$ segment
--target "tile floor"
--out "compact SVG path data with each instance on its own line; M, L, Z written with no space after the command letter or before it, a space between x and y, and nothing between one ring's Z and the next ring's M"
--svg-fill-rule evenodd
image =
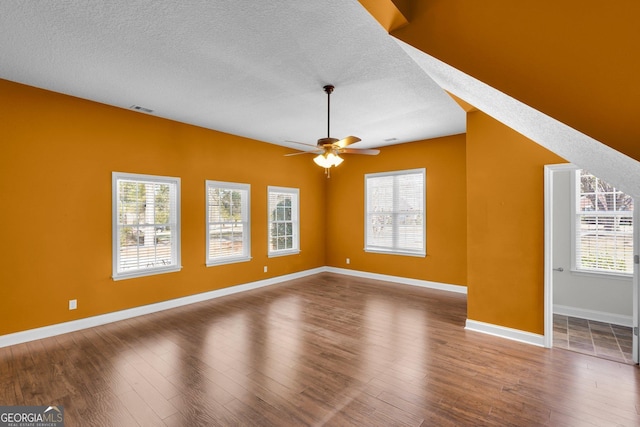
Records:
M554 314L553 347L562 348L585 354L593 355L602 358L627 363L632 363L632 328L584 319Z

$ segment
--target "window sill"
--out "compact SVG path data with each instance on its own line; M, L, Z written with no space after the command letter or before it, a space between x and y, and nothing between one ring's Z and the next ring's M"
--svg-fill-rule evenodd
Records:
M126 273L115 274L111 277L113 281L117 281L135 278L155 275L169 273L178 272L182 270L182 266L175 266L159 269L138 270L134 272Z
M625 281L632 281L633 277L633 274L617 273L611 273L595 271L581 270L573 269L569 271L573 275L587 277L607 279Z
M230 258L217 260L213 261L209 260L206 262L206 266L209 267L238 263L251 261L252 257L239 257L237 258Z
M411 252L403 251L399 251L385 250L379 249L365 248L364 251L368 253L374 253L392 255L408 256L424 258L426 257L426 253Z
M300 253L300 250L288 250L290 251L274 252L268 254L268 258L272 258L277 257L292 255L296 255Z

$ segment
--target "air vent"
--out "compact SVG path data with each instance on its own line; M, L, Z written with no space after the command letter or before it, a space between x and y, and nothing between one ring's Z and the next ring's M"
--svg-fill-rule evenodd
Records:
M149 109L138 105L132 105L130 108L134 110L139 111L146 113L153 113L154 110Z

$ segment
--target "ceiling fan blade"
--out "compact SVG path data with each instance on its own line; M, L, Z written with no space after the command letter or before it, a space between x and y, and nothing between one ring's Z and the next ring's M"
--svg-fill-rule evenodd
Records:
M317 146L313 144L309 144L296 141L286 140L284 141L287 142L302 145L310 147L315 147Z
M336 147L343 148L351 144L361 141L361 139L357 137L353 136L349 136L347 137L342 139L335 143Z
M359 154L372 155L376 155L380 153L380 150L376 149L352 149L347 148L339 150L340 153L351 154Z
M283 156L293 156L303 154L319 154L323 153L323 150L313 150L309 151L303 151L292 153L286 154Z

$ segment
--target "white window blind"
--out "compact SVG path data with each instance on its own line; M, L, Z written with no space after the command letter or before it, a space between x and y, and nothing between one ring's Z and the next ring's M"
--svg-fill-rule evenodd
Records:
M391 253L420 256L426 256L425 233L425 179L426 173L425 169L369 174L365 175L365 216L365 251Z
M113 276L114 280L167 272L180 270L180 236L179 205L180 179L176 178L120 173L114 172L112 176L113 204Z
M207 253L207 265L213 265L227 263L246 261L250 260L250 185L246 184L211 181L206 181L207 202L207 237L206 241Z
M299 253L299 189L268 186L268 227L269 233L268 252L269 256L285 255Z
M576 270L605 273L626 274L633 274L633 201L632 197L618 190L606 182L583 170L576 170L576 195L573 206L576 215L575 228L574 262Z

